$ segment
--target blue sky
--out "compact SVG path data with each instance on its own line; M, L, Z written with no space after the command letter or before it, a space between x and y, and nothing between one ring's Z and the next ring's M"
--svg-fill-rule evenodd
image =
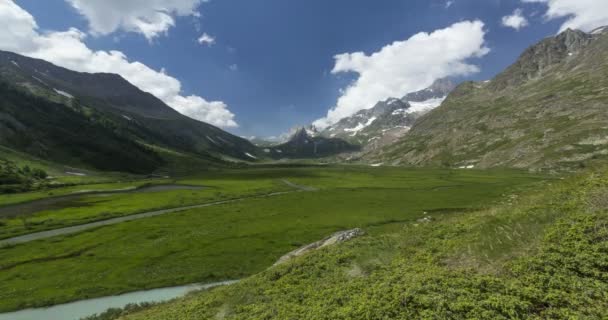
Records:
M334 56L342 53L363 52L368 56L395 41L404 41L416 33L446 28L458 22L479 20L484 23L484 46L491 50L485 55L466 59L467 63L478 66L480 71L459 78L478 80L489 79L513 62L524 49L543 38L557 33L567 17L552 19L546 15L547 3L523 3L518 0L454 0L449 7L445 0L331 0L212 0L196 6L197 14L173 14L174 24L164 33L148 38L141 33L124 28L101 34L90 27L90 18L75 8L71 0L15 0L16 4L35 18L40 34L76 28L88 34L81 39L91 50L119 50L131 61L138 61L155 70L161 70L180 81L182 96L194 95L202 97L207 101L223 101L239 126L226 129L239 135L271 136L285 132L295 125L307 124L325 116L344 93L341 89L347 88L358 76L356 72L330 73L336 63ZM519 30L502 25L502 18L511 14L520 7L529 24ZM216 39L212 45L200 44L197 40L204 32Z

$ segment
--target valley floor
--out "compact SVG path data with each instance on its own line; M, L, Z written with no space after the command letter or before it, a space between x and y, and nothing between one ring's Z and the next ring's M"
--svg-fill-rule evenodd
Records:
M41 191L25 194L0 196L0 214L3 208L84 190L107 190L140 187L145 184L170 184L205 187L190 189L157 189L151 192L103 193L85 194L34 212L6 214L0 218L0 236L5 238L126 216L154 210L202 205L184 210L94 228L18 244L6 244L0 248L0 310L7 311L54 304L145 289L200 282L204 283L244 278L267 269L282 255L305 244L318 240L336 231L361 227L372 237L383 237L428 216L439 221L481 210L504 200L507 195L524 192L553 178L518 171L500 170L491 171L357 167L353 166L317 167L268 167L210 172L164 181L138 181L107 184L101 188L93 185L54 189L51 194ZM204 204L219 202L211 207Z
M324 248L284 264L271 268L231 286L206 291L141 311L115 311L110 314L124 320L253 319L312 319L316 320L357 319L607 319L608 315L608 176L607 170L596 170L561 180L537 185L534 191L507 197L500 203L486 209L474 211L459 210L449 214L433 212L424 220L396 221L378 229L368 226L369 235L337 246Z

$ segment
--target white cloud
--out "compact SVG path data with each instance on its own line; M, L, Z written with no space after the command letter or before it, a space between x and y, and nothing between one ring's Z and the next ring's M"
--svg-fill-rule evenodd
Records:
M455 2L454 0L448 0L447 2L446 0L445 7L446 9L450 8Z
M229 66L229 70L234 71L238 71L238 66L237 64L233 64Z
M93 34L107 35L120 29L129 32L141 33L149 40L167 32L175 23L174 16L198 16L199 14L196 10L203 0L65 0L70 4L81 14L88 20L90 29Z
M560 28L560 32L569 28L574 29L579 29L585 31L590 31L598 27L608 25L608 1L604 0L522 0L522 2L537 2L546 3L548 7L545 17L548 19L567 18Z
M9 30L0 32L0 49L13 51L28 56L43 59L66 68L82 72L98 72L117 73L142 90L151 93L178 111L190 117L222 127L237 127L234 116L223 102L216 101L210 102L198 96L181 96L181 83L176 79L166 74L163 70L159 72L137 61L129 61L125 54L119 51L92 51L83 41L87 35L75 28L63 32L53 32L39 33L35 19L29 13L18 6L11 0L1 0L0 5L0 30Z
M316 126L323 128L334 123L363 109L370 108L378 101L391 97L399 97L411 92L422 89L430 85L437 79L449 76L466 75L480 71L475 65L467 63L467 59L485 55L489 50L484 44L484 24L480 21L463 21L452 25L448 28L437 30L431 33L421 32L403 41L397 41L370 55L360 52L339 54L335 56L335 65L331 73L354 72L358 74L358 78L348 87L343 91L335 106L328 113L326 117L315 121Z
M522 28L528 26L528 22L521 9L518 9L514 10L513 14L508 16L504 16L502 19L502 25L506 27L510 27L518 31Z
M206 33L202 33L204 34L200 36L198 40L197 40L199 44L210 46L212 46L216 41L215 37L212 36Z

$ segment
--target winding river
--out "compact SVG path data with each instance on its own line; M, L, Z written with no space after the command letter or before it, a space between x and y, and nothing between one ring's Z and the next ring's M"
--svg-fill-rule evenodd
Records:
M208 289L214 287L233 284L238 281L225 281L221 282L206 284L195 284L133 292L120 295L111 296L78 301L53 306L46 308L35 308L0 314L0 320L78 320L85 317L101 313L110 308L121 308L129 304L148 302L161 302L184 296L192 291Z

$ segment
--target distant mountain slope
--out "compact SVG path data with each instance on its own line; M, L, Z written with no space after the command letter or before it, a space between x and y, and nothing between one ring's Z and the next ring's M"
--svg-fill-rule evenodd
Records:
M413 121L416 117L410 110L411 106L406 102L395 98L391 98L384 101L378 102L373 108L362 110L351 116L343 119L322 131L320 135L333 138L340 138L359 145L364 146L384 136L387 132L402 129L408 130Z
M306 128L299 128L288 141L279 145L265 149L266 154L274 158L318 158L336 155L341 153L348 152L358 151L359 147L351 144L344 140L337 138L328 138L317 135L313 136L308 132Z
M237 137L211 125L191 119L182 115L152 95L140 90L118 75L112 74L93 74L76 72L56 66L45 61L26 57L13 53L0 51L0 79L20 86L37 95L59 102L70 104L76 103L86 107L90 107L104 114L113 121L116 126L136 140L151 144L207 156L212 155L219 157L227 156L241 159L252 160L245 153L256 154L260 151L247 140Z
M92 113L87 116L77 110L67 107L63 104L29 94L4 82L0 82L0 144L42 158L52 160L59 163L81 166L89 166L104 170L143 173L150 172L161 166L164 162L155 152L131 140L114 130L107 119L102 114Z
M568 30L554 37L548 38L526 50L515 63L493 79L482 83L466 82L453 91L442 105L419 119L407 135L395 144L368 156L366 160L409 165L439 165L457 167L487 167L502 166L528 168L578 167L583 161L606 157L608 150L608 32L602 29L590 34L579 31Z
M400 99L392 98L379 102L371 108L362 110L349 117L342 119L337 123L326 128L318 134L325 137L338 138L363 147L365 153L391 144L407 133L417 118L440 104L454 87L454 83L448 79L439 79L426 89L410 93Z
M425 89L407 94L401 100L411 103L414 102L425 102L429 101L433 99L445 99L449 93L455 89L456 85L451 79L447 78L443 78L435 81L432 85Z

